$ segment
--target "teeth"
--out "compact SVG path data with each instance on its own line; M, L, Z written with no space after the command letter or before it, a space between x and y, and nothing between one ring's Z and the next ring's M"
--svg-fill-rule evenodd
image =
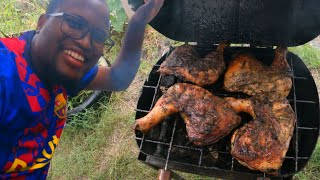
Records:
M84 57L77 53L73 51L69 50L65 50L64 52L74 58L82 62L84 62Z

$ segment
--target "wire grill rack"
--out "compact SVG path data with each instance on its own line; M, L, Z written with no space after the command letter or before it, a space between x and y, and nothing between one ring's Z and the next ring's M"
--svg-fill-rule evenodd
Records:
M248 179L253 178L262 178L271 177L274 179L284 179L291 176L299 171L305 166L311 155L315 147L319 133L319 102L317 89L313 79L308 70L300 58L292 53L288 52L287 59L293 74L292 80L293 84L290 94L287 98L295 112L297 120L293 136L291 140L289 148L282 166L279 170L277 176L273 176L257 171L251 170L243 166L235 159L230 155L230 135L209 146L201 147L196 147L189 143L186 137L185 125L181 118L177 115L173 115L169 117L159 125L153 128L150 132L146 134L136 131L136 140L140 149L139 161L140 160L152 166L166 170L171 169L192 173L229 179L235 179L241 177ZM160 89L162 85L162 80L167 77L161 76L157 71L161 64L172 51L172 48L168 53L163 56L154 66L148 78L143 86L142 92L136 110L136 119L143 117L151 110L162 93ZM232 59L232 55L242 52L249 51L266 64L271 64L274 56L274 50L270 48L234 47L230 47L225 50L225 60L227 64ZM204 87L215 95L222 97L232 96L242 98L247 95L239 93L231 93L222 89L222 80L220 79L216 84L210 87ZM215 47L205 47L195 46L199 54L202 56L212 51ZM251 120L246 115L242 115L244 119ZM175 78L174 81L180 81Z

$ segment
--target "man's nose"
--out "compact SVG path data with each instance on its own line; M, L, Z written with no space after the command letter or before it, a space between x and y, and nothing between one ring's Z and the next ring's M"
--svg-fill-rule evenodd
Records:
M77 40L79 44L80 44L83 49L91 49L92 47L91 39L91 35L90 31L86 33L84 37L78 40Z

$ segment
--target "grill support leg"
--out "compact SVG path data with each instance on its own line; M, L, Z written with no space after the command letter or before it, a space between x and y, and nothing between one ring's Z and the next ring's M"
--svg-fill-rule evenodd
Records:
M171 180L171 171L170 170L160 169L159 170L158 180Z

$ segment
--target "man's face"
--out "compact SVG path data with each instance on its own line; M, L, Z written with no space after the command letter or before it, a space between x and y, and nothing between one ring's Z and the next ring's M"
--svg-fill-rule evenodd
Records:
M93 66L96 64L101 55L102 48L97 48L93 44L92 35L90 31L81 39L75 39L69 36L64 32L61 31L61 23L63 20L63 16L50 17L52 16L47 16L44 23L39 26L40 33L36 37L35 45L34 45L36 58L42 69L46 69L47 73L45 78L55 82L53 83L66 82L78 82L84 74ZM72 15L78 17L88 24L89 29L99 30L108 33L109 27L109 14L106 4L98 0L66 0L56 11L55 13L67 13Z

